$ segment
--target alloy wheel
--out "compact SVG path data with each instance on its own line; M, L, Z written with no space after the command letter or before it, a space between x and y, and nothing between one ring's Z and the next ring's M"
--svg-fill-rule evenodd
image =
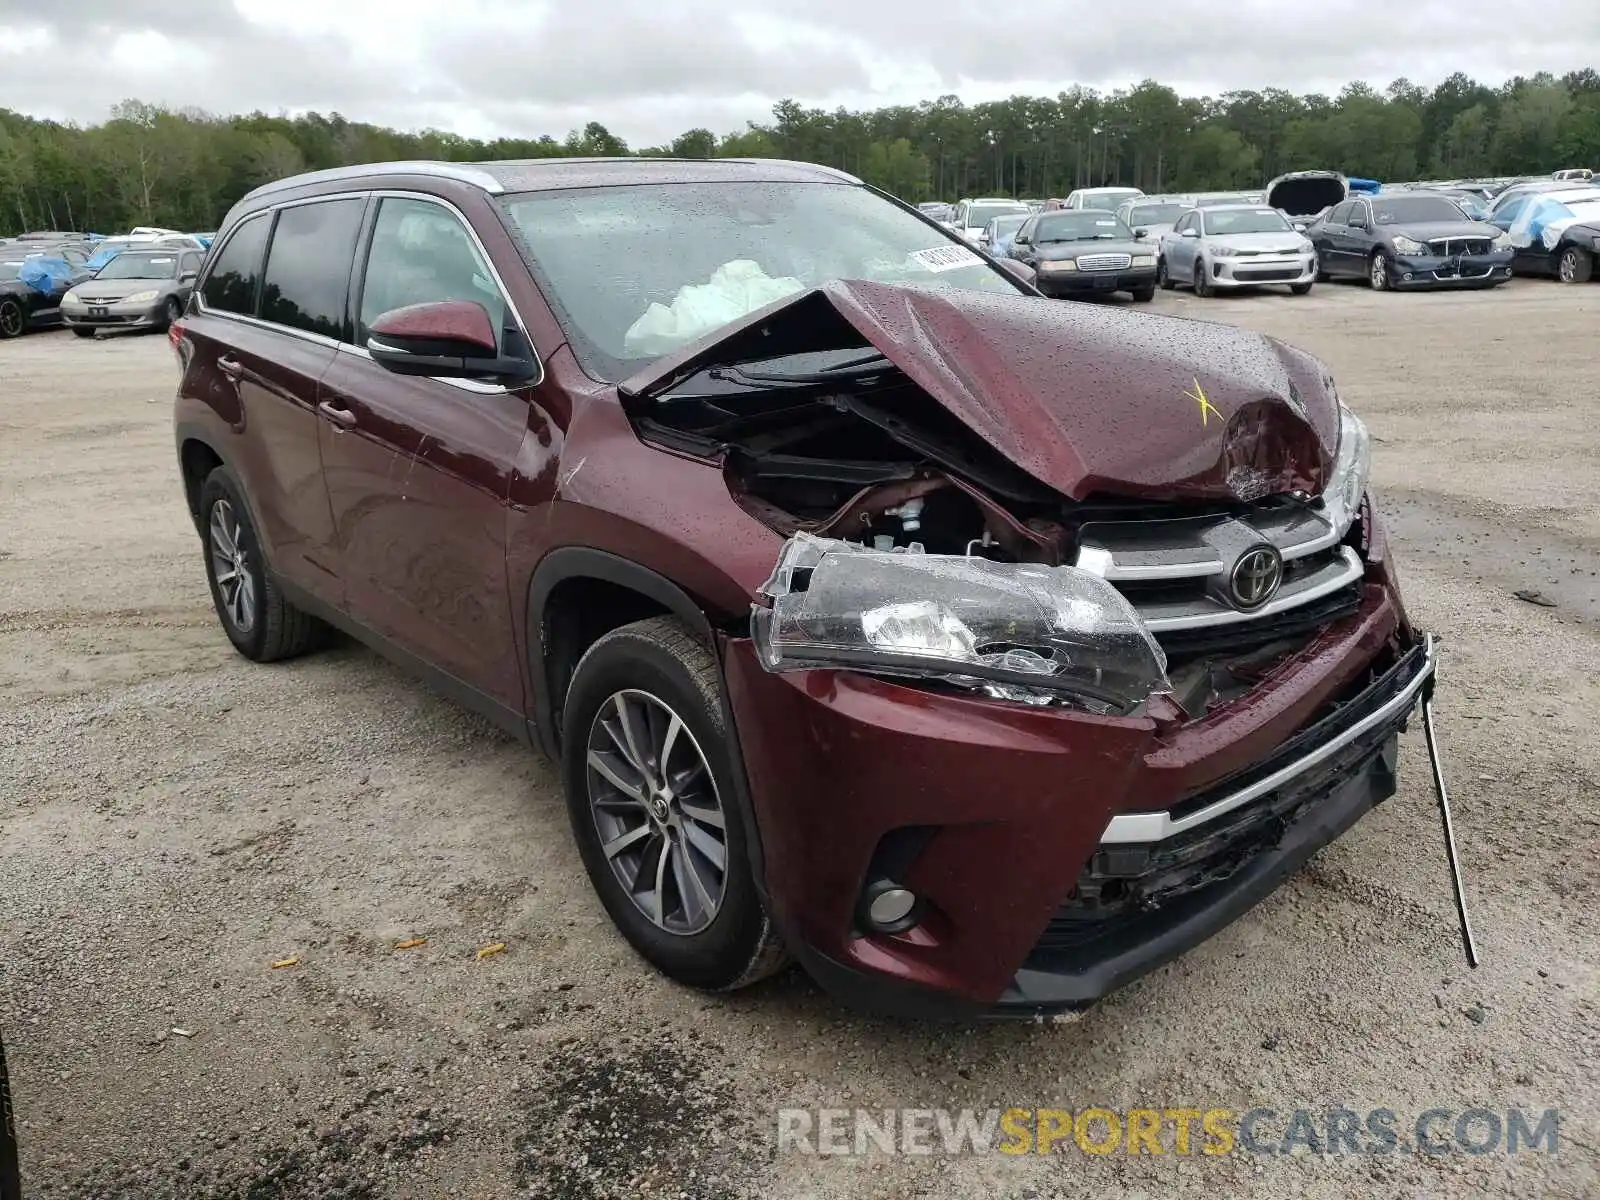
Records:
M241 540L241 526L228 499L219 499L212 507L209 529L210 554L213 574L226 617L240 635L250 634L255 622L256 590L253 565Z
M1571 283L1575 281L1578 270L1578 251L1574 248L1568 248L1559 259L1558 270L1560 280L1565 283Z
M1371 288L1378 291L1386 290L1388 283L1388 261L1384 254L1380 253L1374 255L1371 261L1369 277Z
M0 338L12 338L20 335L24 326L24 318L21 307L13 301L0 304Z
M728 854L725 813L706 757L685 722L665 701L643 690L631 689L616 692L600 705L591 725L586 747L588 804L602 850L616 878L641 913L659 930L688 937L708 928L721 908L727 884Z

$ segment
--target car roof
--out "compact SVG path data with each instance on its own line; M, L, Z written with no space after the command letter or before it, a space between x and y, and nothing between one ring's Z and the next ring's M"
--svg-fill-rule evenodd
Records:
M588 187L716 182L837 183L860 184L858 177L829 167L778 159L681 159L631 158L563 158L508 160L466 163L423 160L359 164L300 174L258 187L244 197L245 202L299 187L404 176L437 178L474 186L492 195Z

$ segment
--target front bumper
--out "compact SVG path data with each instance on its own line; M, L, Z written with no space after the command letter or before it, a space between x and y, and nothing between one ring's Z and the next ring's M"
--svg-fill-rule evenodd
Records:
M127 305L117 304L85 306L72 309L62 308L61 313L64 325L72 328L107 329L151 329L159 327L164 323L164 305L160 302L152 304Z
M1257 255L1214 258L1209 260L1210 280L1214 288L1231 288L1260 286L1272 284L1292 284L1313 282L1315 275L1315 256L1311 251L1289 255Z
M1501 251L1482 254L1451 256L1396 256L1390 271L1391 287L1412 289L1492 286L1512 279L1512 261L1515 251Z
M921 1016L1026 1015L1080 1008L1168 961L1233 921L1394 789L1395 738L1434 669L1430 645L1412 638L1388 572L1377 570L1363 587L1360 609L1324 629L1271 672L1247 699L1189 724L1161 730L1150 719L1101 717L1062 709L1035 709L911 687L848 672L766 673L747 640L731 639L724 648L726 678L762 844L766 892L793 951L819 981L848 1004ZM868 932L856 915L866 885L890 877L921 897L920 923L900 933ZM1112 904L1121 893L1156 896L1155 908Z
M1047 296L1058 297L1091 294L1103 294L1118 291L1133 291L1155 287L1157 280L1157 272L1154 266L1105 271L1055 271L1037 270L1035 286Z

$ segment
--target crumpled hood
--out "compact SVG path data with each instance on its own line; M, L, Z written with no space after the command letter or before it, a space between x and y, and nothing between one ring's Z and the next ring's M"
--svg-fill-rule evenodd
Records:
M935 401L1034 478L1075 500L1096 494L1149 498L1248 501L1289 490L1320 494L1336 454L1339 423L1337 395L1326 367L1313 356L1260 334L1220 324L1022 295L838 281L766 307L639 372L618 389L625 397L654 395L706 366L857 344L851 331L876 348Z

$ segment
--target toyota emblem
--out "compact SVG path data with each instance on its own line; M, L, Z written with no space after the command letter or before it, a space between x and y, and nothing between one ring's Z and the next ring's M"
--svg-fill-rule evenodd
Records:
M1234 605L1241 610L1252 610L1268 602L1277 592L1282 581L1283 565L1281 554L1272 546L1259 546L1242 554L1235 563L1230 576L1230 588Z

